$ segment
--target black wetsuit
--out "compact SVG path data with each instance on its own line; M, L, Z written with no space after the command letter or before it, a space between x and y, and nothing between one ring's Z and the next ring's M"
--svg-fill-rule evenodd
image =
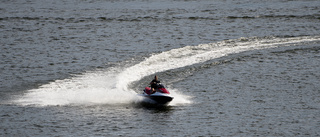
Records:
M151 81L151 88L157 89L158 87L158 85L156 85L160 83L160 81L159 80L155 80L155 79Z

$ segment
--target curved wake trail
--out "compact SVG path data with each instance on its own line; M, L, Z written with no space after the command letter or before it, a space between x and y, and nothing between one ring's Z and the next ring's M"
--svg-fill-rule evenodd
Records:
M311 42L320 42L320 36L307 36L305 37L281 38L243 38L232 40L228 40L215 43L203 44L196 46L188 46L178 49L174 49L158 54L153 55L141 62L128 68L110 68L105 71L89 72L77 77L61 80L57 80L48 84L44 85L37 89L30 90L22 97L14 101L23 105L61 105L84 104L112 104L131 103L139 100L136 92L128 88L130 83L140 80L144 77L155 73L183 67L205 62L214 59L229 55L247 51L296 45ZM174 99L173 104L185 103L189 103L188 97L174 91L174 89L169 89L177 99Z
M292 46L304 42L308 42L319 41L320 37L297 37L295 38L275 38L269 39L247 38L242 38L235 40L222 41L217 43L203 44L196 46L188 46L181 48L168 51L158 54L152 56L143 61L138 64L126 69L119 74L119 81L117 84L117 89L123 87L123 90L128 90L127 87L129 86L122 86L129 84L134 81L136 81L146 76L153 74L157 72L162 72L168 70L179 68L199 63L229 55L246 51L264 49L269 48L273 48L283 46Z

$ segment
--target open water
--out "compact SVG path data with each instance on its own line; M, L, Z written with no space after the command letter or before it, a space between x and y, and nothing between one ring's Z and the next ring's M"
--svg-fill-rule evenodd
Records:
M0 74L0 136L137 136L320 136L320 1L316 0L184 0L70 0L16 0L10 1L2 0L0 7ZM155 74L164 83L175 98L168 106L161 107L150 104L144 105L138 95L152 79Z

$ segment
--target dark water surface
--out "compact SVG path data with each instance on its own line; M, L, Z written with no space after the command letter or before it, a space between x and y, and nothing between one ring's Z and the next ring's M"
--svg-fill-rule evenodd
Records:
M0 36L1 42L0 59L0 136L259 136L320 136L320 79L320 1L291 1L287 0L277 1L192 0L158 1L139 0L125 1L92 1L80 0L68 1L2 1L0 7ZM137 95L149 82L156 73L175 98L167 107L158 107L143 104Z

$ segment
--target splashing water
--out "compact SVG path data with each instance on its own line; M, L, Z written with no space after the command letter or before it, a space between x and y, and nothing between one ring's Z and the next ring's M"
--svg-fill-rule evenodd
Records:
M134 98L135 94L131 92L121 91L123 90L118 90L114 88L115 82L114 80L116 76L114 70L110 70L105 72L90 72L83 75L71 78L72 79L57 80L48 84L44 85L37 89L33 89L29 91L25 96L16 101L25 105L35 104L38 105L58 105L81 104L113 104L126 103Z
M229 55L242 52L247 51L286 46L293 46L298 43L309 42L320 42L320 36L314 36L312 37L277 38L242 38L234 40L229 40L215 43L203 44L196 46L188 46L178 49L174 49L158 54L152 55L152 56L137 64L127 68L110 68L104 71L89 72L79 76L68 79L61 80L57 80L48 84L44 85L37 89L30 90L22 97L14 101L20 104L27 105L35 104L36 105L61 105L84 104L119 104L136 102L141 100L133 90L128 88L130 83L140 80L144 77L155 73L183 67L199 63ZM169 89L175 98L170 104L173 105L183 103L191 103L188 96L182 94L178 91L174 89Z

